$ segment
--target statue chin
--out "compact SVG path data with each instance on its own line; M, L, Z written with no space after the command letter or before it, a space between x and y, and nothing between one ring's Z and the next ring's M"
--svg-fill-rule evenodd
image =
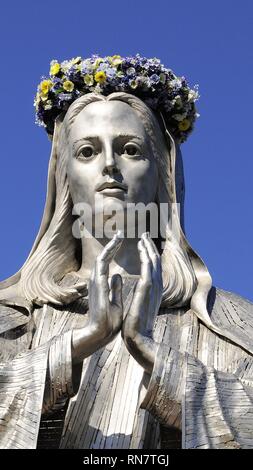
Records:
M1 347L0 392L3 418L0 422L0 448L14 448L144 449L179 448L253 448L253 404L252 372L253 304L239 296L214 287L208 269L189 243L184 232L184 175L180 148L164 122L139 99L126 93L115 93L106 98L89 94L79 97L65 115L58 117L55 126L49 165L47 198L39 232L27 260L18 273L0 284L0 319Z

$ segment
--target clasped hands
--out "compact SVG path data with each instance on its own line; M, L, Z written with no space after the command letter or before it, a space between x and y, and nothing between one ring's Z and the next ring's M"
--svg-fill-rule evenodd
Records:
M122 337L129 352L148 373L152 373L157 346L152 335L154 322L160 306L162 297L162 274L160 256L156 247L149 234L145 232L138 243L138 248L141 266L140 277L135 287L131 304L124 318L123 317L122 288L122 279L120 275L116 274L112 276L110 286L108 282L109 266L123 241L119 234L115 235L96 259L89 284L89 324L84 329L73 330L73 358L75 362L79 362L111 341L121 329Z

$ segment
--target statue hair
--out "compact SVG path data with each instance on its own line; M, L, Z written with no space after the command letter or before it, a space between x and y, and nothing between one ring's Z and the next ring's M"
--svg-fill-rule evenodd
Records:
M74 238L72 232L72 226L74 219L72 213L73 205L69 190L66 166L68 155L68 138L73 124L77 115L89 104L96 101L115 100L127 103L140 117L147 133L157 165L159 176L159 182L156 203L167 202L171 208L175 202L175 182L172 181L171 173L170 144L166 141L162 128L162 124L150 109L141 100L134 96L123 92L116 92L106 97L102 95L91 93L83 96L72 103L67 112L60 127L56 142L57 163L55 173L56 189L54 214L46 232L40 241L36 249L23 267L21 274L21 290L26 299L34 304L41 305L48 303L62 305L71 303L82 295L76 285L67 285L63 281L66 275L77 271L80 267L80 245L78 257L78 245L80 241ZM163 293L162 306L170 308L188 305L195 290L197 282L193 266L187 251L185 242L180 235L182 231L179 215L172 208L170 212L170 219L173 215L173 226L170 220L162 220L166 236L161 255L163 274ZM183 205L183 196L181 201Z

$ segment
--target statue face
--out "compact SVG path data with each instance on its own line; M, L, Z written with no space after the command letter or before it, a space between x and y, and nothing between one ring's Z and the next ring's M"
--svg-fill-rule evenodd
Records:
M97 210L100 200L107 207L114 206L116 201L125 207L127 203L137 203L141 202L145 204L154 201L158 183L158 172L149 140L141 120L135 112L128 104L118 101L102 101L89 104L78 114L72 126L69 138L69 158L67 164L67 172L71 196L74 204L82 202L89 204L93 211Z

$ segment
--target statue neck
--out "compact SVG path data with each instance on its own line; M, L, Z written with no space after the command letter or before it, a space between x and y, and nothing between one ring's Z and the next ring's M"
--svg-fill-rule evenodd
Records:
M140 274L140 264L138 248L137 249L138 238L125 238L121 246L114 259L110 264L109 271L109 277L117 273L123 276L138 275ZM81 239L82 247L82 264L80 269L78 275L86 279L89 279L97 256L101 253L106 244L110 241L108 238L98 239L93 236L89 238L85 237Z

